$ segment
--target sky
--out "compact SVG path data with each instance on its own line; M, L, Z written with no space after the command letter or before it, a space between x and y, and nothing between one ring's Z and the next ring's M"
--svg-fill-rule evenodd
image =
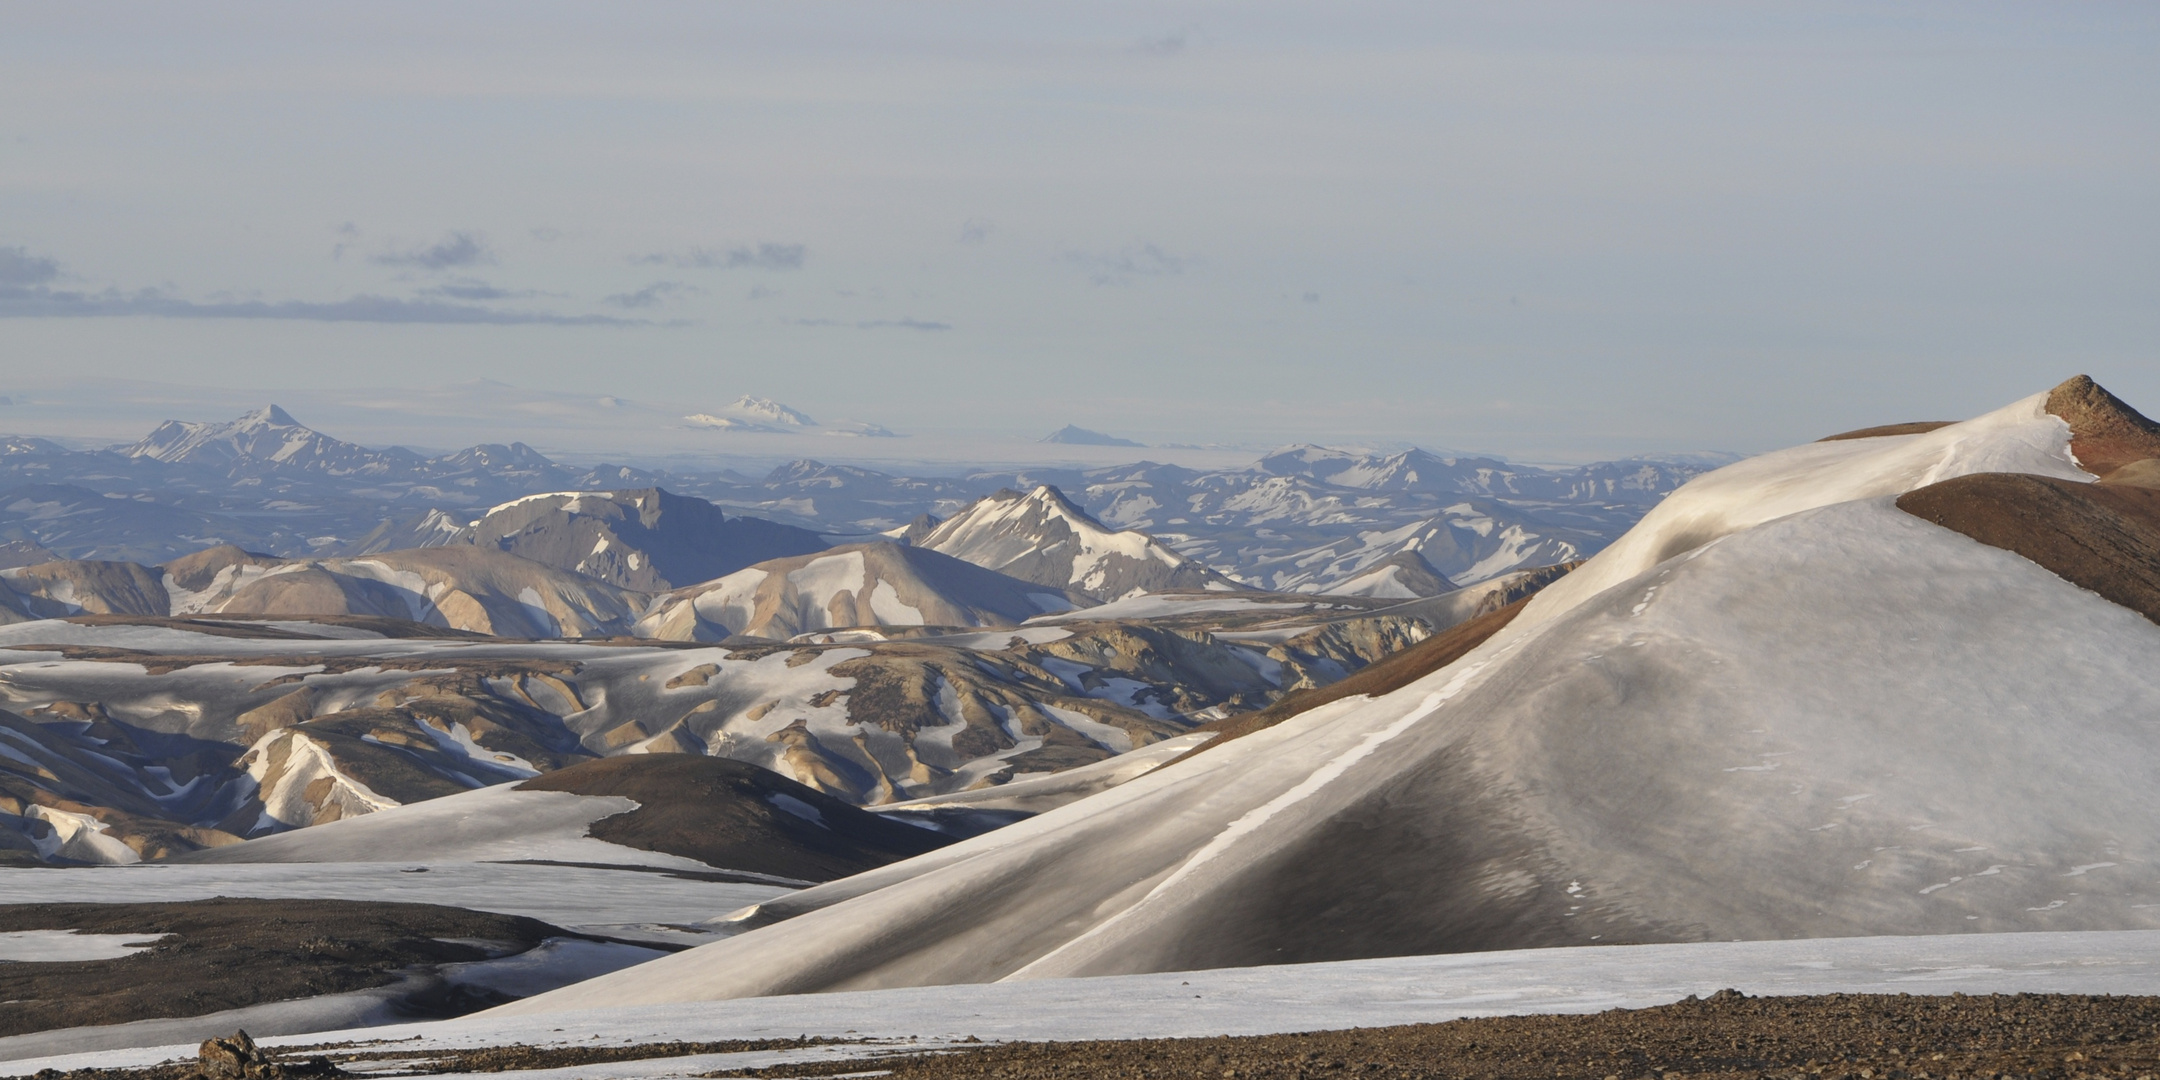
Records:
M1677 451L1759 451L1870 423L1975 415L2083 372L2160 414L2160 8L2149 4L1827 3L797 3L5 5L0 14L0 319L0 432L97 434L100 396L154 411L271 400L407 400L487 379L538 395L636 400L644 428L753 394L925 440L848 440L836 460L964 446L966 434L1017 445L1070 422L1153 444L1408 443L1558 461Z

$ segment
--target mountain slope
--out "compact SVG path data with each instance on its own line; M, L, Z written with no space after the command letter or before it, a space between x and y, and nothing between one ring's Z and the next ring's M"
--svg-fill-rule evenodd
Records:
M1134 530L1112 531L1080 509L1055 488L1044 484L1025 494L1008 489L986 497L941 523L920 542L922 547L1024 580L1082 593L1100 600L1112 600L1138 592L1236 587L1221 575L1174 552L1150 536Z
M529 496L496 507L469 528L466 542L493 548L564 570L595 577L623 588L654 592L714 579L759 562L823 550L829 545L815 533L755 518L729 517L711 502L650 488L615 492L570 492Z
M274 561L231 559L212 572L201 588L174 605L174 614L309 615L362 615L405 619L497 636L532 638L603 635L627 631L646 605L645 596L499 551L462 545L388 552L355 558Z
M513 1007L515 1011L885 986L1095 975L1551 945L2160 926L2146 899L2160 886L2160 733L2142 718L2160 713L2160 626L2023 558L1898 509L1897 495L1979 473L2012 473L2089 484L2069 451L2100 425L2052 414L2042 394L1934 432L1815 444L1764 455L1698 478L1655 509L1621 542L1530 600L1505 627L1455 661L1384 694L1338 698L1082 801L938 852L787 899L794 919Z
M831 880L942 847L951 840L934 832L875 815L755 765L724 759L665 754L635 755L585 762L521 782L508 783L183 856L174 861L216 863L542 860L730 870L800 882Z
M814 630L863 626L1013 626L1042 613L1072 610L1076 601L1063 590L1022 581L922 548L882 542L839 547L816 554L768 561L712 581L659 597L638 625L640 635L672 640L717 640L736 635L783 639Z
M1409 599L1429 597L1452 591L1457 588L1442 575L1415 549L1404 548L1372 563L1355 576L1322 590L1329 595L1362 596L1380 598Z

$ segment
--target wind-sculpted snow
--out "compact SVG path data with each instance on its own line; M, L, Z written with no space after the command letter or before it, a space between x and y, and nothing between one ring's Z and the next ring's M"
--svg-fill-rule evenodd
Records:
M1557 592L1599 567L1595 561L1539 596L1508 628L1453 663L1378 698L1341 697L1086 799L929 855L770 902L741 920L759 930L516 1006L522 1011L833 990L1100 975L1546 946L1864 935L2160 928L2160 730L2160 627L2023 559L1897 510L1897 491L1964 473L2020 468L2069 479L2068 428L2033 400L1925 435L1820 444L1727 468L1607 555L1606 588ZM1631 563L1686 537L1665 559Z

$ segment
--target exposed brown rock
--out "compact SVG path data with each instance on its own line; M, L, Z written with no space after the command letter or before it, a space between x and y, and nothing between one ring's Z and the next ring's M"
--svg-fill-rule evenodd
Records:
M832 880L942 847L955 839L864 811L766 769L729 759L675 754L631 754L583 763L526 781L518 790L562 791L591 796L623 796L641 803L638 809L599 820L587 830L592 837L629 847L692 858L717 867L812 881Z
M2151 488L2160 488L2160 458L2144 458L2119 467L2103 476L2099 482L2103 484Z
M197 1061L201 1076L207 1080L286 1080L293 1078L347 1075L323 1057L289 1060L257 1046L245 1030L241 1030L230 1036L207 1039L199 1046Z
M1923 434L1950 425L1955 421L1918 421L1875 426L1839 433L1816 440L1818 442L1840 441L1867 438Z
M1965 476L1908 492L1896 501L1900 509L1994 547L2015 552L2077 585L2160 623L2160 489L2120 484L2089 484L2024 474L1992 473Z
M2046 411L2066 421L2072 432L2071 450L2081 468L2099 477L2132 462L2160 456L2160 426L2084 375L2078 375L2054 388L2047 398Z

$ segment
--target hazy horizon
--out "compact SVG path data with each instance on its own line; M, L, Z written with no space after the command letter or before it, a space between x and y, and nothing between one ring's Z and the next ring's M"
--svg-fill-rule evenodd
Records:
M0 409L0 431L122 425L159 402L93 400L100 378L193 388L164 402L176 419L223 420L250 394L344 439L371 438L338 425L476 378L570 398L621 397L684 416L748 394L913 435L913 447L835 447L833 460L916 453L940 439L1016 446L1070 423L1151 444L1407 443L1555 462L1687 451L1756 452L1866 423L1972 416L2082 372L2158 412L2160 153L2160 14L2141 6L1889 5L1116 5L1015 9L992 5L382 5L332 9L217 3L133 10L125 26L87 9L15 7L0 15L0 86L25 107L0 119L0 396L88 402Z

